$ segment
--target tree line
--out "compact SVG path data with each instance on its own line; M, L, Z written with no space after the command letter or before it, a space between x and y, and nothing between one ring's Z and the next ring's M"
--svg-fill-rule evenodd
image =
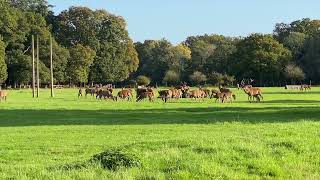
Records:
M84 7L71 7L57 15L52 12L52 7L46 0L7 0L0 3L0 83L10 85L31 84L32 78L31 39L32 35L38 36L40 40L40 80L42 84L50 84L50 57L49 36L53 35L54 80L56 84L113 83L123 84L134 83L143 81L157 85L174 85L184 82L194 85L207 84L217 85L222 84L228 85L237 83L244 79L254 79L254 84L261 86L278 86L286 84L305 83L311 82L320 83L320 20L302 19L287 24L283 23L276 24L272 34L264 34L254 33L246 37L227 37L215 34L207 35L191 36L176 46L165 39L159 40L147 40L143 42L133 42L128 33L125 20L120 16L114 15L104 10L94 10Z

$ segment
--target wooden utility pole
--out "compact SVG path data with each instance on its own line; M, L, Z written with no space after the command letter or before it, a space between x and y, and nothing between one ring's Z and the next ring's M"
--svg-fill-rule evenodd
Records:
M35 52L34 43L34 35L32 35L32 89L33 99L35 96L35 54L34 50Z
M50 34L50 63L51 77L51 97L54 97L54 93L53 86L54 85L53 78L53 52L52 37Z
M39 71L39 38L37 35L37 66L36 64L37 68L37 99L39 97L39 93L40 89L39 90L40 86Z

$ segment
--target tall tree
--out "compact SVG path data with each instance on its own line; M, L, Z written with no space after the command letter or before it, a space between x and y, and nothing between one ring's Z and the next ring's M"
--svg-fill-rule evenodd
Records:
M45 0L9 0L7 1L11 4L10 5L23 11L28 11L40 14L45 17L46 16L47 16L49 12L52 5L48 5L50 4Z
M303 33L296 32L292 32L286 37L284 39L283 43L285 47L289 49L292 53L293 57L296 62L303 56L303 50L305 41L307 37L307 35Z
M186 46L182 44L178 44L177 46L173 46L171 43L164 39L162 40L148 40L143 43L136 43L136 48L140 58L141 64L138 70L137 74L141 74L146 75L151 78L153 82L161 83L164 77L166 72L170 70L178 74L178 76L184 72L187 64L191 57L191 53L190 49Z
M284 42L284 39L289 36L292 32L297 32L302 33L308 36L312 36L317 33L320 32L320 20L312 20L308 18L306 18L304 19L291 22L293 23L288 24L284 23L280 23L276 24L274 31L274 36L278 41L283 42Z
M198 70L207 74L212 74L217 72L226 74L228 71L227 65L231 55L231 54L235 52L236 48L236 44L239 39L226 37L219 35L204 35L202 36L194 36L188 37L185 43L192 51L192 56L189 68L191 73L194 70Z
M70 58L68 64L67 71L71 82L76 83L87 83L88 81L90 67L92 64L95 57L95 51L88 47L85 47L79 44L74 47L70 49Z
M70 56L68 49L61 47L53 38L53 45L52 43L53 49L53 58L54 70L53 68L54 76L54 80L58 83L63 83L68 81L66 71L68 60ZM46 67L50 68L50 44L49 39L46 39L42 41L42 45L40 51L41 58L43 61Z
M2 38L0 35L0 84L4 82L7 78L8 77L7 70L7 66L5 62L5 44L2 40Z
M55 26L55 34L60 43L67 47L71 47L79 44L89 47L96 52L96 56L94 60L94 64L91 68L90 73L90 80L97 82L117 82L122 81L129 77L129 75L137 70L139 62L135 49L126 29L126 23L122 17L115 16L103 10L94 11L88 8L82 7L71 7L70 9L62 12L57 18L58 23Z
M320 34L313 37L308 38L304 46L304 50L305 52L304 56L300 59L299 64L302 65L303 68L305 73L306 73L307 78L311 79L314 81L320 82L320 38Z
M239 42L237 46L237 51L233 54L232 61L232 69L233 73L239 80L243 78L254 78L259 85L271 85L281 79L281 75L285 66L290 62L291 58L291 52L287 49L270 35L253 34Z

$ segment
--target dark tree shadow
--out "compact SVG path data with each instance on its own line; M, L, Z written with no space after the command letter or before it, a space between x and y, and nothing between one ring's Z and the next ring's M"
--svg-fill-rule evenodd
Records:
M320 105L320 101L316 100L270 100L265 102L269 103L273 103L286 104L299 104L314 103L319 103Z
M308 94L313 95L317 94L318 96L320 93L320 92L316 91L287 91L285 92L263 92L263 94L267 94L278 95L286 95L284 94L292 95L294 94L299 95Z
M0 127L25 126L59 125L137 125L160 124L211 124L225 122L263 123L273 123L292 122L304 120L313 121L320 121L320 113L319 108L315 107L283 108L276 107L258 108L226 107L212 107L210 108L188 108L166 109L153 109L131 110L27 110L0 110Z

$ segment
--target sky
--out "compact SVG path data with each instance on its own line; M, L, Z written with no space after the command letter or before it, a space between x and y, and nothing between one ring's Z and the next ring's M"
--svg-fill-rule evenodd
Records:
M52 10L57 14L71 6L85 6L94 9L104 9L114 14L121 16L125 18L128 26L127 28L131 37L135 41L142 41L152 39L160 39L164 38L176 44L185 40L188 36L208 34L219 34L227 36L246 36L252 33L272 33L276 23L283 22L287 23L304 18L320 19L320 0L48 0L49 3L55 6Z

